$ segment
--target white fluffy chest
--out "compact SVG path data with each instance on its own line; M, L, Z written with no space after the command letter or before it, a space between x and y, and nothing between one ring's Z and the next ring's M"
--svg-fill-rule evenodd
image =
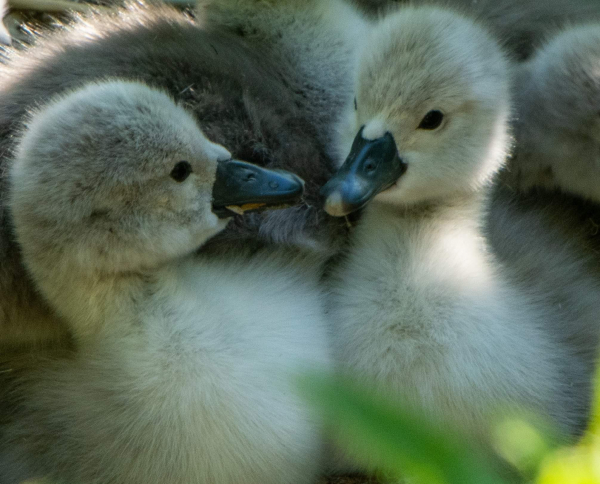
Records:
M112 448L127 449L136 443L135 482L242 482L281 483L294 465L304 472L305 462L318 462L320 446L320 426L296 391L294 376L305 371L330 370L329 347L315 275L268 253L267 257L248 260L191 259L158 271L136 295L131 313L113 323L130 324L120 332L106 332L89 343L81 360L76 381L84 382L69 389L71 406L82 405L101 390L102 402L86 407L82 415L101 412L97 420L103 423L99 436L116 435ZM122 466L125 483L133 462L128 458ZM89 429L88 420L75 428ZM89 441L101 441L93 434ZM115 466L121 465L118 454Z
M453 419L470 420L481 412L491 402L522 399L535 400L542 389L534 389L531 380L541 378L544 386L552 380L553 356L539 351L547 351L551 344L535 322L538 315L523 297L508 287L488 256L481 241L466 229L409 224L381 224L375 232L368 222L357 232L350 253L331 278L327 309L332 327L336 357L341 367L352 375L422 406Z
M386 347L393 341L402 359L415 360L425 349L440 350L446 345L453 344L473 319L480 317L482 311L490 311L496 286L480 240L467 231L454 230L445 232L425 224L418 226L410 222L405 224L387 225L373 232L369 225L358 232L348 258L338 268L332 279L329 309L337 326L343 326L365 339Z
M180 368L192 372L228 373L232 365L242 367L249 371L254 366L264 368L292 369L306 362L326 362L329 353L322 307L314 275L300 274L293 268L282 267L279 262L266 259L253 264L219 261L204 261L188 262L167 271L161 276L159 288L151 297L149 306L144 309L145 317L144 327L150 345L171 364L176 360Z

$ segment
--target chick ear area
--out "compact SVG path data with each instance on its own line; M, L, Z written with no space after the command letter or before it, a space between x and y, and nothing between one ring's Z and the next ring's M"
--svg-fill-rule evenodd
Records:
M294 174L283 170L272 170L239 160L227 160L218 163L215 182L213 186L213 212L222 219L251 210L286 208L299 203L304 193L304 181Z
M324 201L324 207L326 212L334 216L344 216L358 210L368 203L374 196L392 186L406 171L407 166L399 156L396 144L390 132L379 138L368 140L363 137L363 126L355 138L349 155L337 173L321 188L321 195Z

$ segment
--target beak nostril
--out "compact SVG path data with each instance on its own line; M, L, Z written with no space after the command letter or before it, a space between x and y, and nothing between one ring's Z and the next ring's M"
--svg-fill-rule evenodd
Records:
M248 182L252 182L256 180L256 175L253 173L248 173L245 177L245 181Z
M275 181L270 181L269 183L269 187L273 189L275 189L279 188L279 183Z

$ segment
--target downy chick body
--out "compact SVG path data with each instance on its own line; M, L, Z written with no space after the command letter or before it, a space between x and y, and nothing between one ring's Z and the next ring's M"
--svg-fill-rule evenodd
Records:
M254 195L254 201L270 204L297 196L302 187L298 178L230 160L230 152L205 138L191 115L173 103L168 96L138 83L112 82L90 85L60 98L31 117L18 146L11 172L11 205L17 235L28 270L46 300L67 323L75 338L75 352L22 370L15 391L20 400L16 417L3 428L1 482L14 484L26 478L43 476L65 482L143 484L181 483L311 483L320 468L320 425L294 390L293 375L305 370L328 367L329 351L317 287L319 261L288 253L260 252L252 256L194 256L196 249L224 228L227 222L212 213L223 201Z
M351 237L347 253L331 274L326 286L328 312L332 328L335 359L341 370L383 393L421 410L443 428L458 427L472 437L486 442L493 419L503 413L534 411L549 419L566 435L582 430L588 412L593 351L580 352L571 342L581 328L576 322L577 314L558 311L550 295L534 284L528 285L517 267L509 267L494 254L488 241L486 224L492 179L503 164L510 144L509 62L494 39L483 27L452 11L430 7L406 7L387 17L376 27L362 49L356 79L356 99L347 107L347 121L341 126L340 149L349 154L337 175L323 188L326 211L340 217L365 206L364 212ZM587 328L586 337L597 343L596 325Z

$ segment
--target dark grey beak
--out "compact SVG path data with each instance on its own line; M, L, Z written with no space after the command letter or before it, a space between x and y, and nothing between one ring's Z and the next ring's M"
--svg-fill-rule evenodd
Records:
M324 207L326 212L334 216L344 216L358 210L364 206L377 194L393 185L405 172L407 166L398 155L397 148L393 136L387 132L383 137L372 140L367 140L362 137L363 129L362 127L354 140L350 153L339 171L322 188L320 193L324 200Z
M221 218L227 217L250 210L281 208L297 204L301 200L304 190L304 182L297 175L281 170L271 170L238 160L227 160L219 163L213 190L213 212Z

